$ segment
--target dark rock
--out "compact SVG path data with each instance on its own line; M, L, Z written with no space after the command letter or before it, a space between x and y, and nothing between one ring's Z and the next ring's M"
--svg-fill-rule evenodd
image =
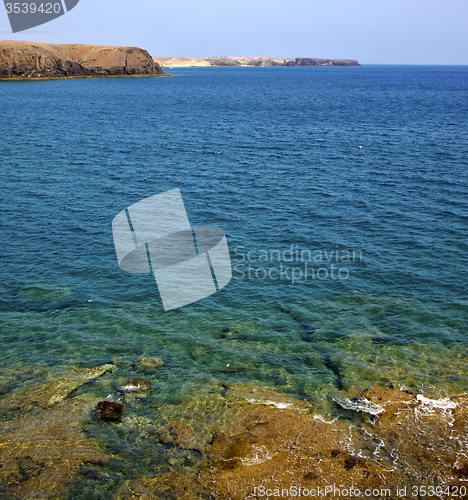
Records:
M455 466L453 469L456 475L465 480L466 479L468 478L468 462L465 462L460 465Z
M345 459L344 464L345 469L349 470L356 466L357 464L361 464L366 461L365 460L365 459L355 456L350 456L349 458Z
M27 456L18 459L17 462L18 470L22 480L26 480L31 478L40 474L44 464L34 460L31 456Z
M108 463L108 470L111 471L116 472L120 472L124 470L127 466L128 465L124 462L116 459L110 459Z
M97 416L103 420L110 421L115 421L121 418L124 412L124 405L120 403L113 401L100 401L97 406Z
M92 480L99 480L103 479L104 475L104 474L95 469L91 467L85 466L81 466L79 470L80 475Z

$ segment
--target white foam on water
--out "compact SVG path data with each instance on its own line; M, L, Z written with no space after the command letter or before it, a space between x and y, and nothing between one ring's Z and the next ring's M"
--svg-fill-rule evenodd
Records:
M418 418L423 417L426 415L433 414L437 412L441 413L447 420L448 425L451 426L454 424L455 420L452 413L453 409L457 408L457 404L453 401L448 398L434 399L427 398L421 395L417 395L417 399L421 404L415 408L415 416Z
M417 399L422 403L420 404L429 407L437 408L446 410L447 409L455 409L457 406L457 404L448 398L440 399L430 399L425 397L421 395L417 395Z
M296 406L292 403L282 401L278 401L259 399L255 399L246 399L247 402L252 403L262 404L274 407L278 409L292 409L297 412L302 413L307 413L309 409L301 408Z
M285 409L293 407L294 406L290 403L284 402L278 402L270 400L252 399L248 399L246 400L250 403L258 403L276 407L276 408L281 409Z
M122 392L139 392L142 387L143 386L137 385L137 386L129 384L124 386L119 387L119 391Z
M261 445L253 446L252 447L252 456L247 458L240 458L242 465L247 466L259 464L271 459L273 456L267 449L265 446Z
M342 408L359 412L363 412L372 415L377 415L384 412L384 408L370 401L363 397L356 399L352 400L348 398L334 398L334 401L342 407Z
M336 417L331 420L326 420L323 416L318 414L314 414L313 417L313 418L318 420L326 424L332 424L338 420L339 418L340 417Z

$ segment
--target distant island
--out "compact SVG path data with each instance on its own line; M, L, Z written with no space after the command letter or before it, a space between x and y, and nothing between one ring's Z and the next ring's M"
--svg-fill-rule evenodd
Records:
M72 44L54 44L14 41L0 41L0 79L70 78L85 77L124 76L157 76L165 74L158 63L154 61L147 51L137 47L124 47Z
M361 66L357 60L343 59L298 58L281 59L266 57L224 57L191 58L177 57L153 57L154 61L158 63L161 67L207 67L214 66L218 67L227 66L324 66Z

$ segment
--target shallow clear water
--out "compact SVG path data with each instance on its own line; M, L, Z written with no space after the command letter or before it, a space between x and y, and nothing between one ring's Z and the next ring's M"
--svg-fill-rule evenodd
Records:
M96 366L122 356L119 378L95 387L96 396L104 397L130 376L133 360L144 355L163 357L165 365L151 379L157 390L132 412L147 415L152 407L183 402L201 387L248 380L310 400L326 411L335 412L329 395L341 391L353 394L374 384L410 387L427 393L464 392L467 388L467 326L468 132L468 67L371 66L358 68L217 68L177 69L174 77L26 82L0 82L2 186L0 232L2 244L0 275L0 316L3 369L34 364ZM165 313L152 276L125 274L118 268L111 231L112 218L131 203L179 187L192 225L216 225L226 232L235 270L229 286L204 301ZM256 279L279 265L304 269L296 257L307 251L323 260L311 264L323 274L292 283L292 270L280 279ZM345 279L332 279L331 265L344 270ZM336 251L340 257L354 251L356 258L335 262Z

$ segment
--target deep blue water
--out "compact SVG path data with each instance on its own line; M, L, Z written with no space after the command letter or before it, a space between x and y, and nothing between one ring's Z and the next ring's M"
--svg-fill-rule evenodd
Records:
M315 393L390 382L417 387L449 387L449 391L464 390L467 319L468 243L468 67L365 66L356 68L210 68L174 69L176 76L161 78L122 78L29 82L0 82L1 175L0 222L1 253L0 280L0 321L3 362L8 366L34 363L96 365L117 356L162 355L166 366L156 378L161 390L157 397L169 398L183 386L186 393L208 380L250 380L313 399ZM252 267L270 269L279 262L257 262L261 251L308 250L312 252L354 252L359 258L345 264L349 279L309 279L293 283L286 279L241 279L242 264L226 289L200 302L165 314L153 277L123 273L117 266L110 223L118 212L143 198L179 187L192 225L216 225L226 232L234 265L241 264L238 252L252 251ZM221 370L229 362L240 369ZM331 261L315 265L330 270Z

